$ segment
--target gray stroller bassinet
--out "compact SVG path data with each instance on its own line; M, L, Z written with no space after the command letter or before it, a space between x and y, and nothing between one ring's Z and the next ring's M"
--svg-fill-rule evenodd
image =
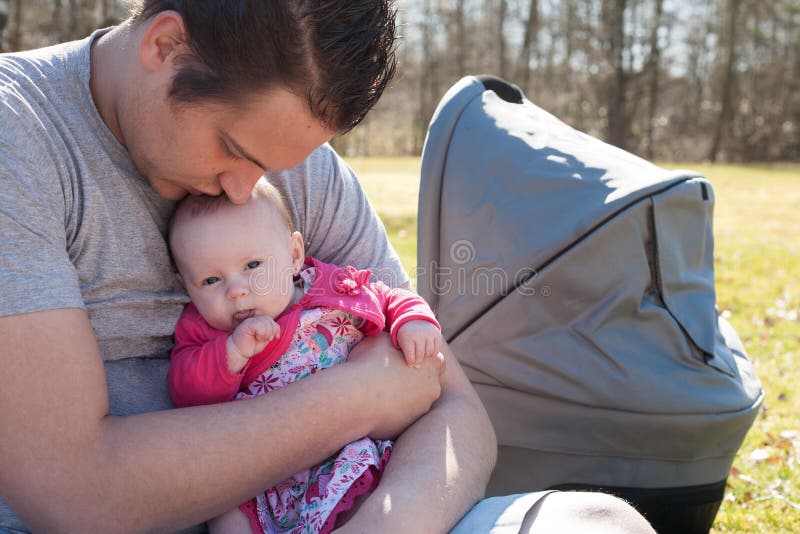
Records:
M488 494L513 493L550 488L603 489L633 502L660 532L707 532L719 506L732 460L755 417L762 398L762 389L735 331L717 312L715 301L712 224L713 192L707 179L691 171L668 171L577 131L531 103L514 87L498 79L465 77L447 92L433 116L423 152L418 237L418 290L437 312L445 336L484 402L497 433L500 454Z

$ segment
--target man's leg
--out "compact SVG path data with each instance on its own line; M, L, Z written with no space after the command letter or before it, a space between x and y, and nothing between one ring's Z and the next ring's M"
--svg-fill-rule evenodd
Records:
M520 534L534 534L558 532L606 534L655 534L654 530L643 516L629 504L618 498L608 494L585 492L554 492L539 500L526 514L519 530Z
M636 510L623 501L612 496L598 493L542 491L534 493L495 497L481 501L457 524L450 534L469 534L477 532L495 534L531 534L568 532L577 534L586 533L629 533L654 534L654 530Z

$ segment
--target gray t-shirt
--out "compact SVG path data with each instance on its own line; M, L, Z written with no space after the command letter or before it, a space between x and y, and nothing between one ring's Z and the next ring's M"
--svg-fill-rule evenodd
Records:
M174 326L188 298L172 272L164 236L175 203L160 198L135 168L126 150L119 144L100 117L89 92L90 46L98 32L83 40L16 54L0 55L0 257L1 316L61 308L84 308L88 312L105 364L109 388L110 412L117 416L171 408L165 379ZM269 173L268 178L283 192L297 229L304 235L307 253L327 262L373 268L379 278L391 285L401 285L408 280L379 220L350 168L325 144L294 170ZM24 529L0 497L0 527Z

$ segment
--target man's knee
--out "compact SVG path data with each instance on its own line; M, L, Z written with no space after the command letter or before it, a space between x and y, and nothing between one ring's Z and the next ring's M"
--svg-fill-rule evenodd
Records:
M557 492L548 495L536 503L527 514L520 530L520 534L532 534L556 532L634 534L643 533L653 534L654 531L647 521L630 505L622 500L607 494L582 492Z

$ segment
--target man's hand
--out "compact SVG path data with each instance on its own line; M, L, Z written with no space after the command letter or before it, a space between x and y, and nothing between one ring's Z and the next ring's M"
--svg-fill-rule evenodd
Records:
M496 442L493 428L479 399L449 347L444 343L442 349L447 358L447 367L441 378L441 395L430 411L407 428L394 443L391 460L382 475L380 485L367 498L355 514L337 533L357 534L367 532L379 532L387 534L408 532L411 523L415 532L448 532L483 494L496 457ZM429 364L437 362L437 358L425 358L421 370L408 369L401 362L400 366L419 376L423 374Z
M442 345L442 337L438 328L430 322L422 320L413 320L401 325L397 332L397 337L398 343L404 355L406 362L409 367L420 368L421 364L424 359L440 353Z
M272 318L262 315L256 315L246 319L240 323L226 341L227 360L229 370L233 373L240 373L251 357L261 352L272 339L280 337L280 327Z
M370 396L375 401L364 407L369 413L369 419L375 423L369 435L376 439L387 439L394 438L421 416L428 412L441 393L440 374L443 367L443 357L427 358L423 361L419 369L411 369L401 360L388 335L367 338L358 344L351 352L348 363L344 364L356 370L360 377L358 381L363 387L371 389Z

